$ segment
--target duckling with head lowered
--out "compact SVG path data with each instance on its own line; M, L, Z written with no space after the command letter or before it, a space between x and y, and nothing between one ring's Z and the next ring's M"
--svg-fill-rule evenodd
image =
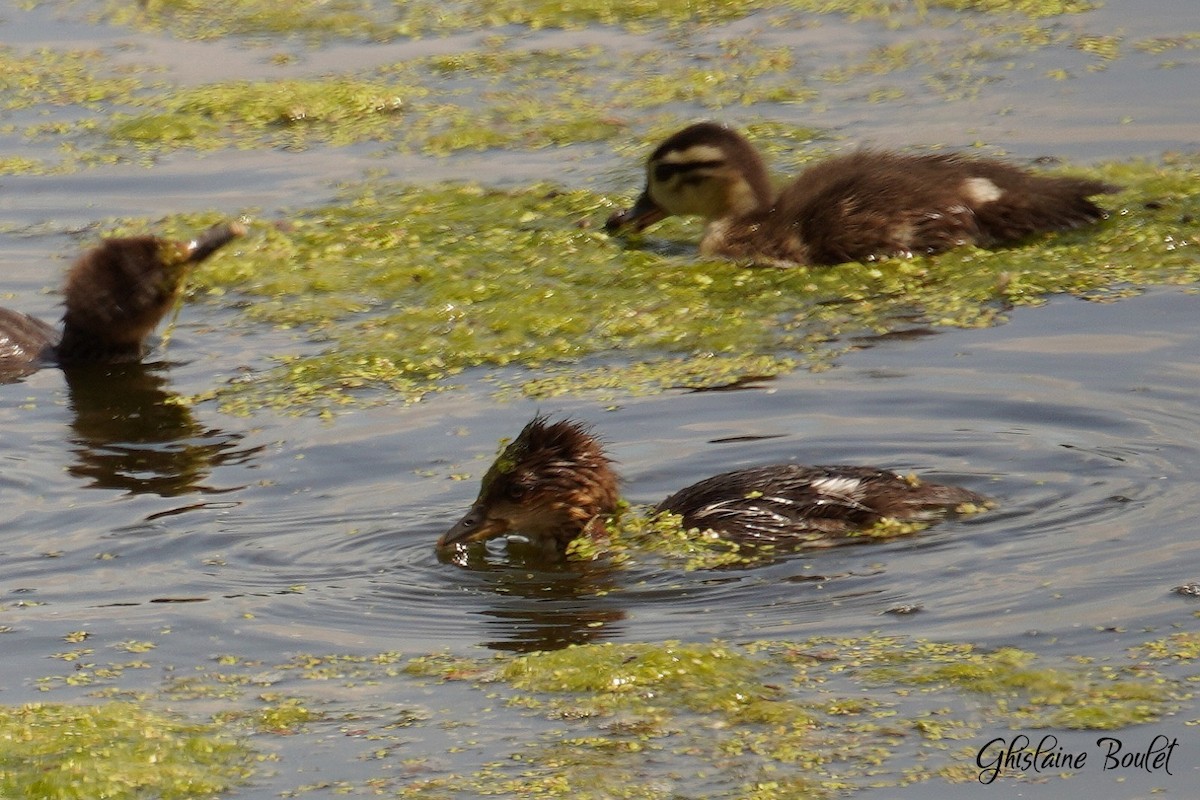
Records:
M50 363L62 365L90 362L132 360L141 357L146 339L178 298L189 270L246 231L239 222L216 224L188 243L147 236L108 239L76 260L65 279L63 328L61 336L51 325L18 312L0 308L0 380L17 377Z
M817 548L864 540L852 535L883 520L932 521L963 506L987 506L986 497L962 488L930 483L871 467L780 464L722 473L676 492L657 505L654 512L680 514L684 528L715 531L728 538L749 542L784 543ZM561 553L578 537L602 535L608 519L617 511L619 479L601 444L584 423L568 419L553 422L538 415L507 445L484 476L479 495L463 518L441 537L436 546L442 552L509 534L520 534L547 550Z
M760 155L744 137L729 128L706 121L680 130L657 147L647 160L645 189L632 208L612 214L605 226L608 231L640 230L670 215L699 216L708 222L699 248L703 254L777 264L824 265L939 252L962 245L994 246L1014 242L1040 232L1070 229L1105 218L1108 214L1088 198L1118 189L1097 180L1034 174L1001 161L953 154L908 154L863 150L816 164L776 194Z

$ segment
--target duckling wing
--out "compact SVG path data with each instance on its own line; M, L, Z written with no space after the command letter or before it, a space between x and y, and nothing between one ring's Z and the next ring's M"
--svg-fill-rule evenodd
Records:
M1098 195L1115 193L1121 188L1096 180L1067 176L1034 174L1002 162L986 160L965 161L973 176L966 185L975 189L965 194L976 195L970 207L979 232L978 243L992 245L1016 241L1040 232L1068 230L1107 218L1108 212L1088 198ZM984 202L977 202L981 198L995 198Z
M815 546L837 544L837 535L867 528L886 517L907 520L931 519L943 511L965 503L985 501L979 494L955 487L922 483L912 478L869 467L776 465L724 473L682 489L661 502L656 511L682 515L684 527L716 530L737 538L766 541L801 540Z
M22 313L0 308L0 383L13 381L36 370L40 363L51 357L51 351L58 340L58 332L53 326Z
M897 476L868 468L836 468L776 465L729 472L715 476L676 492L658 505L658 510L681 514L685 527L715 530L740 537L768 540L816 534L838 533L870 525L881 516L870 504L873 486L884 480L903 481Z

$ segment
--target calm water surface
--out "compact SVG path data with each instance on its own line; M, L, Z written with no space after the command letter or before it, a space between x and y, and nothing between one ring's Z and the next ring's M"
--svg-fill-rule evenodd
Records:
M734 640L880 632L1028 649L1050 659L1114 653L1175 629L1195 630L1197 605L1170 589L1200 577L1196 519L1200 518L1200 295L1179 287L1107 304L1063 298L1016 312L999 328L864 338L827 373L800 373L741 390L627 399L614 405L584 400L496 403L482 382L421 404L350 412L333 420L228 417L206 404L190 410L169 403L291 344L287 333L240 328L214 307L186 307L167 349L117 376L46 370L0 390L0 703L44 699L39 678L61 687L75 666L52 655L71 649L63 637L85 630L96 661L118 660L124 641L153 641L148 669L115 682L137 687L228 653L272 663L298 652L526 651L588 641ZM515 564L499 546L484 565L469 570L437 561L432 543L468 506L501 436L511 436L537 411L579 416L595 424L619 462L630 500L649 503L718 470L775 462L877 464L961 484L999 499L996 511L943 524L908 540L783 558L760 568L706 572L643 568L613 571L551 570ZM52 319L59 298L49 292L68 260L109 216L259 205L272 212L326 198L334 181L380 164L369 152L174 154L153 168L99 168L79 175L0 178L0 270L4 304ZM868 105L828 110L815 122L880 143L985 140L1028 156L1050 151L1078 159L1147 156L1196 145L1195 66L1165 71L1134 55L1049 97L1030 88L1044 67L1034 59L1000 87L963 107L916 102L875 116ZM189 54L216 53L190 80L214 80L224 70L255 70L256 58L229 44L169 46L161 39L87 25L44 9L6 11L0 29L15 46L131 43L187 77ZM487 175L527 184L561 157L566 180L624 192L638 167L615 159L544 152L510 158L475 156L440 161L398 157L388 166L419 181ZM1175 775L1119 782L1094 772L1054 785L1055 797L1140 797L1156 788L1187 797L1200 764L1200 738L1172 721L1152 730L1178 733L1186 744ZM351 781L370 774L349 742L333 735L321 742L319 767L283 742L278 773L239 796L271 798L318 773ZM1064 23L1148 37L1197 23L1194 3L1123 2ZM311 57L314 72L334 58L387 61L464 42L332 48ZM889 797L1042 796L1034 784L1003 787L922 786ZM888 42L884 28L847 24L836 51ZM360 706L427 701L362 690L351 699ZM423 748L437 754L447 745L428 732ZM82 696L86 689L57 688L54 700ZM885 614L900 604L920 606L917 615ZM446 768L472 769L471 753Z

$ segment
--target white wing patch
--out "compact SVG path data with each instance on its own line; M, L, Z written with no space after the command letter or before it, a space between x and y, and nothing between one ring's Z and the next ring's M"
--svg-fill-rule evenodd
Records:
M1003 191L991 180L981 177L973 177L965 180L962 185L963 191L970 200L977 205L981 205L996 201L1003 195Z
M813 480L810 487L817 493L834 496L841 498L849 498L857 500L861 495L859 489L862 483L861 479L849 477L827 477Z

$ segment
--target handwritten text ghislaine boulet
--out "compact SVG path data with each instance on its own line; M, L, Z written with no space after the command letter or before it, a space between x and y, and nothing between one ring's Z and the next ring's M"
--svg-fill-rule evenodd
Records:
M1084 769L1089 763L1089 751L1066 752L1053 734L1044 735L1034 746L1029 736L1019 734L1009 739L997 737L989 741L978 750L975 761L980 770L978 780L984 784L990 784L1006 772L1040 773L1066 770L1075 771ZM1123 740L1110 736L1102 736L1096 739L1096 751L1101 757L1097 763L1104 771L1133 770L1171 775L1171 760L1178 745L1178 739L1156 734L1145 746L1127 747Z

